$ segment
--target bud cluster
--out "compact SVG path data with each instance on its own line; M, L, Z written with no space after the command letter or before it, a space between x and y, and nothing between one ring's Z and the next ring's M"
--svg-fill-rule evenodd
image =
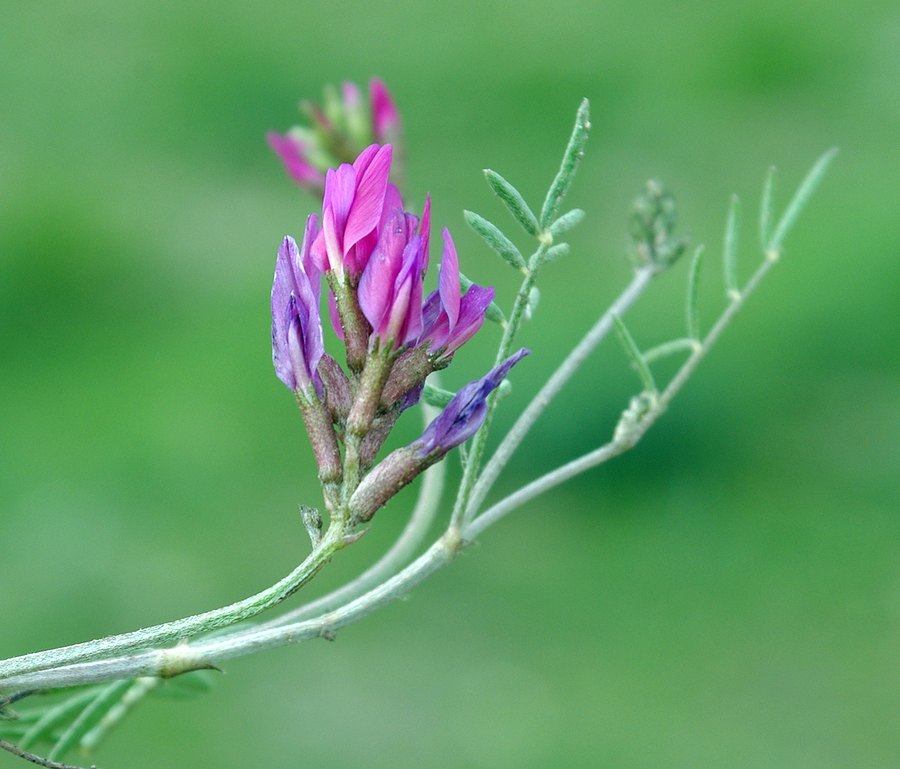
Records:
M354 160L325 170L322 213L309 215L301 244L286 236L278 252L272 292L272 327L273 361L278 378L295 393L314 451L330 514L352 523L367 521L392 496L425 469L476 432L485 419L487 398L526 351L519 351L483 377L462 388L418 440L375 464L378 453L401 413L419 401L427 375L450 364L456 351L480 329L495 290L472 283L463 292L457 252L448 229L442 230L442 251L437 288L425 297L423 284L429 262L430 198L426 196L420 216L405 209L398 187L390 181L394 146L375 143L364 148ZM327 283L330 320L345 349L346 368L324 350L321 305L322 280Z
M653 179L647 181L644 190L633 202L630 218L629 229L633 245L635 261L641 266L652 266L660 270L666 269L679 259L688 245L687 237L675 234L678 218L675 200L672 194L665 189L660 181Z

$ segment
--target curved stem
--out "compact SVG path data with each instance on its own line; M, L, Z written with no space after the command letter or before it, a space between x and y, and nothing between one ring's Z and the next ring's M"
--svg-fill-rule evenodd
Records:
M469 497L463 521L467 523L473 519L476 512L501 472L538 418L597 346L613 327L613 318L623 315L648 286L655 272L650 268L640 268L627 287L574 348L560 366L551 376L522 413L490 459L474 486Z
M320 636L328 636L409 592L430 575L451 561L466 540L471 540L514 508L579 473L633 447L659 417L718 339L724 329L777 260L779 252L771 250L739 296L733 298L700 345L683 365L666 387L629 429L621 431L610 443L549 473L506 498L461 529L452 523L445 534L423 554L391 578L346 604L319 616L274 627L240 629L218 637L190 644L70 665L62 650L17 658L19 671L38 671L13 674L15 659L0 664L0 691L63 687L143 676L165 676L177 672L212 666L226 660ZM54 670L46 663L54 652L61 661ZM22 664L22 660L35 660L43 655L42 664ZM334 540L329 529L323 542ZM68 648L91 647L91 643ZM70 655L74 659L87 659L83 656Z
M125 652L182 641L203 632L225 627L254 616L287 598L312 578L345 544L343 526L332 525L326 532L321 542L305 560L287 576L268 588L250 597L218 609L143 629L55 649L27 654L0 662L0 682L7 678L31 672L55 668L89 660L94 660Z
M707 334L703 341L695 346L692 353L632 429L602 446L549 472L501 500L472 521L465 529L465 536L474 538L507 514L539 495L568 480L633 448L660 416L685 384L735 315L778 259L778 251L768 251L765 259L750 279L742 292L736 294ZM498 451L496 456L519 425L518 421ZM482 478L488 474L490 462ZM473 505L477 498L473 495Z
M493 415L496 408L498 394L496 391L489 396L487 414L481 427L472 440L471 447L468 452L464 470L451 519L451 524L459 530L464 520L464 516L468 506L470 495L477 479ZM529 259L529 268L517 294L502 336L495 361L495 366L509 356L516 334L522 322L540 263L547 249L546 244L542 243L537 252Z
M362 594L395 573L413 554L423 541L435 519L444 486L447 466L443 463L437 463L424 472L415 507L404 530L386 553L374 564L357 578L324 596L297 608L258 626L259 629L281 626L314 616L318 613L332 609ZM426 425L440 413L438 409L423 403L423 418Z

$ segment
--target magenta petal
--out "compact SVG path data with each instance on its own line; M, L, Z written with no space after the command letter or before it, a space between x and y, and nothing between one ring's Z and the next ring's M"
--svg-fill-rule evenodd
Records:
M324 181L323 174L307 160L305 147L302 142L289 135L283 135L276 132L269 132L266 136L268 144L279 156L288 174L301 186L321 188Z
M376 228L381 217L386 192L392 154L391 145L384 145L378 149L362 173L362 177L358 179L352 207L347 217L343 240L344 249L348 249Z
M383 81L374 77L370 82L369 88L374 134L377 141L384 141L392 134L398 130L400 123L399 113L391 96Z
M422 269L423 274L427 271L429 260L429 243L430 233L431 205L430 194L426 194L421 220L419 226L419 234L422 238L423 242L423 253L424 255Z
M381 234L378 245L373 252L362 274L358 290L359 302L364 315L374 329L380 328L393 298L395 282L403 264L403 254L408 240L408 231L405 217L402 210L394 209L391 216L386 219Z
M333 271L339 275L343 274L342 250L340 244L340 239L332 207L326 207L323 213L323 233L326 256L325 263L326 261L325 269Z
M452 238L448 230L444 228L442 232L444 245L439 277L439 289L442 306L448 317L450 332L456 325L460 311L460 279L458 257Z
M353 167L357 175L357 178L360 179L370 164L373 158L380 148L379 144L373 144L366 147L357 157L353 163Z
M462 298L460 304L460 312L457 324L449 335L445 354L451 354L472 337L481 327L485 319L485 313L488 306L494 300L494 288L472 285Z
M347 221L354 203L358 180L354 167L348 164L341 164L331 176L331 180L326 180L326 185L330 185L330 195L327 207L333 211L336 225L339 231L343 233L346 229ZM344 244L344 237L342 236L342 247Z

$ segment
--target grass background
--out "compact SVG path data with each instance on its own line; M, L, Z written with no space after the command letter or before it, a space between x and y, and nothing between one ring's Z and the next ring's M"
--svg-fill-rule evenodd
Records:
M231 663L212 695L187 703L153 699L113 735L96 760L102 767L615 767L619 769L895 767L900 750L900 522L897 515L900 106L900 14L895 3L864 0L853 7L800 0L733 2L394 3L20 2L0 1L0 272L0 657L165 620L232 601L280 578L309 547L293 510L316 496L310 456L290 399L270 369L268 298L274 254L283 233L299 234L312 201L294 189L263 142L263 132L295 123L298 97L317 97L324 83L380 75L389 83L406 119L412 197L433 196L435 223L452 227L465 272L512 296L506 269L465 228L459 211L469 207L503 223L506 216L481 179L480 168L495 167L538 202L555 170L580 97L593 101L593 136L570 202L589 211L568 259L547 271L539 317L522 335L536 353L520 367L500 421L506 423L628 278L622 245L629 202L648 176L660 176L677 194L685 227L717 255L731 191L744 199L743 274L754 264L756 202L767 165L780 166L782 203L818 154L837 143L842 154L788 242L783 262L669 412L635 452L535 502L483 536L480 545L401 602L341 633L336 644L313 643ZM501 485L507 489L604 441L637 383L614 344L606 344L536 429ZM632 332L646 345L680 332L684 264L656 286L631 317ZM325 588L355 574L382 551L412 502L408 492L319 580ZM445 381L456 386L488 368L493 329L459 355ZM703 318L716 317L722 282L710 258L703 286Z

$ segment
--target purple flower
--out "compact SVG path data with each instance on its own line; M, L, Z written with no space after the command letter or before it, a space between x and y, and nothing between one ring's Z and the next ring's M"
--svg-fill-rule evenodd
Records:
M356 519L362 522L369 521L387 501L428 467L441 459L448 451L474 435L483 423L487 412L486 398L502 381L514 364L530 352L522 348L492 370L483 378L470 383L459 391L436 419L432 421L418 441L394 451L371 470L364 478L350 499L350 508Z
M449 231L445 228L442 233L444 245L439 278L439 289L428 296L423 309L423 329L419 344L427 343L429 351L443 361L448 361L455 351L478 331L484 322L486 309L494 297L494 289L472 284L464 296L460 297L460 275L457 253Z
M282 135L271 130L266 137L269 145L280 157L288 174L302 187L321 193L324 186L325 176L323 172L317 168L310 162L308 144L299 137L290 133Z
M326 173L322 228L311 247L312 258L320 271L332 271L342 278L345 270L356 275L364 269L377 239L377 230L382 217L387 190L392 151L391 145L373 145L366 148L352 164L342 164L336 169L330 169Z
M416 217L403 211L399 194L394 186L390 184L377 244L363 272L359 285L358 293L360 308L373 329L372 336L400 347L417 340L422 330L422 279L427 268L430 221L430 198L426 197L421 221Z
M438 417L430 423L421 437L408 448L415 450L419 457L441 456L475 434L483 423L487 413L487 405L486 400L492 391L497 388L513 366L531 351L523 348L503 361L482 378L469 383L460 389Z
M319 273L310 257L310 246L317 233L317 221L315 215L309 215L302 244L299 250L292 237L285 237L278 252L271 296L273 361L277 376L290 389L307 391L312 383L319 390L321 385L316 370L325 350L319 308Z
M317 195L322 195L327 170L352 161L373 139L378 144L396 144L401 141L402 128L399 113L392 98L385 85L380 79L374 78L369 82L369 99L367 105L357 85L351 82L342 83L339 94L335 88L326 88L323 106L310 101L301 102L301 108L308 121L308 125L292 127L286 134L271 132L267 135L268 144L280 157L288 174L303 188Z

